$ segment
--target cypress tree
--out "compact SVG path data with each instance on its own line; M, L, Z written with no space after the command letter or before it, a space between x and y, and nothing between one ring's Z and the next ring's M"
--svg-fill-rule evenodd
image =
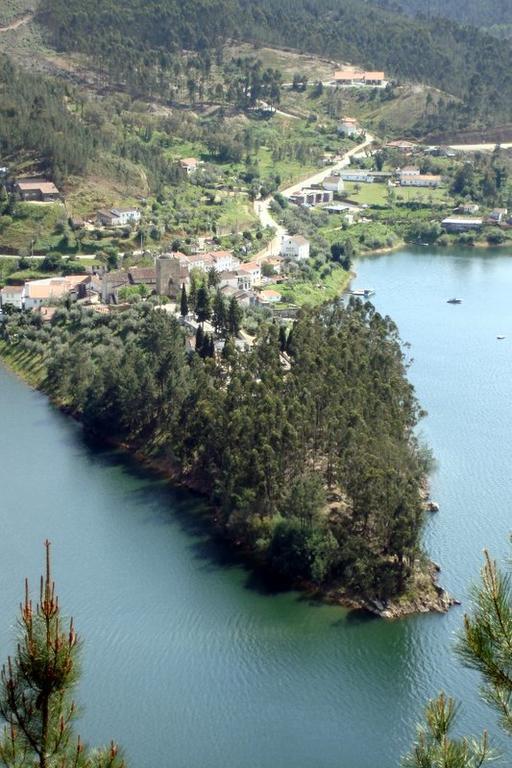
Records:
M185 284L182 284L181 296L180 303L180 311L182 317L186 317L189 311L187 295L186 291Z
M200 354L202 350L204 344L205 336L203 329L201 325L199 325L196 332L195 343L195 351Z
M241 328L242 316L242 312L240 307L238 303L234 297L232 297L229 304L228 315L228 330L230 334L235 337L239 334Z
M25 596L19 621L20 635L14 657L9 657L0 674L0 714L6 724L0 743L0 762L9 768L64 768L121 768L124 764L113 742L109 748L91 752L74 735L72 726L77 712L71 694L78 681L79 673L78 659L80 644L71 618L66 629L51 573L50 543L46 540L46 573L41 579L39 603L34 607L29 595L28 581L25 581Z
M198 322L202 323L208 320L211 316L211 311L210 300L209 296L208 291L204 286L201 286L198 291L197 295L196 308L196 314Z
M287 332L285 326L281 325L279 329L279 341L280 351L283 352L286 350L287 342Z

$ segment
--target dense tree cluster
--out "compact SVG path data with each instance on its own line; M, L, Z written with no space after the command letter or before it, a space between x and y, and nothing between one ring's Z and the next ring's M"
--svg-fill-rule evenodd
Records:
M482 27L489 27L495 25L512 24L512 7L509 0L447 0L426 0L376 0L381 5L392 10L398 10L431 18L437 16L451 19L466 24Z
M202 353L186 355L181 327L172 317L144 302L120 314L101 316L84 308L59 309L51 324L42 325L38 316L12 314L1 327L4 340L44 359L47 373L46 390L79 415L89 430L164 455L176 465L185 481L204 492L214 505L229 537L245 543L255 556L294 581L341 584L352 594L383 599L404 592L418 560L423 516L419 489L425 468L413 431L421 413L406 375L404 352L392 320L380 316L371 305L352 300L347 307L340 306L302 315L289 333L273 324L264 324L252 349L239 353L229 334L222 354L214 358L203 337ZM224 312L215 303L207 312ZM197 294L195 312L203 301Z
M37 75L29 74L14 66L6 56L0 56L0 155L7 156L13 154L32 152L58 180L72 173L83 173L93 150L93 140L89 128L77 120L67 107L65 101L65 89L55 81L51 81Z

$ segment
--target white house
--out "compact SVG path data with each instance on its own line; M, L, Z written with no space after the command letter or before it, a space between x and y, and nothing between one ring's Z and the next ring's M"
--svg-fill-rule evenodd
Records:
M125 226L134 223L138 223L141 219L141 212L135 208L113 208L111 209L98 211L97 216L99 223L105 226Z
M271 304L280 302L283 296L278 292L272 289L268 289L260 292L257 298L258 302L262 304Z
M0 308L2 311L5 306L9 305L21 310L23 305L23 296L24 286L6 286L0 290Z
M344 189L344 184L342 178L339 176L329 176L323 180L322 186L326 190L331 191L335 193L341 193Z
M186 173L189 176L196 172L199 166L199 162L196 158L190 157L192 158L184 158L180 160L180 166Z
M240 264L240 260L233 255L231 251L213 251L206 254L207 258L211 259L211 266L215 268L218 272L231 271L237 269Z
M371 172L365 169L358 169L348 170L342 169L340 172L340 177L343 181L354 182L359 182L370 183L374 180Z
M303 236L297 235L294 236L286 235L282 237L281 248L281 255L286 258L290 258L298 261L302 261L308 259L310 254L310 243Z
M362 134L362 130L358 122L355 118L347 117L343 118L338 126L338 133L350 137L356 137Z
M399 173L400 177L420 176L420 170L418 167L412 166L406 166L400 169L399 168Z
M400 176L400 185L403 187L424 187L435 188L440 186L442 182L442 177L438 175L428 174L410 175Z
M261 281L261 267L259 263L255 262L249 262L240 265L239 269L237 270L238 286L241 290L251 290L253 286L258 285Z

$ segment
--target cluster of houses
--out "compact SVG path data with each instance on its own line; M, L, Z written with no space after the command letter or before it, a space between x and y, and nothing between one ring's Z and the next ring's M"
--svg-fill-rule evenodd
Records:
M187 255L179 252L170 252L157 257L153 267L132 267L128 269L111 271L101 270L85 274L26 281L24 285L8 285L0 291L0 310L9 305L20 310L40 310L44 319L50 319L52 313L46 311L51 304L57 304L65 298L90 304L99 313L119 304L122 299L122 289L129 286L145 285L153 293L178 301L183 286L189 291L195 270L206 273L215 270L218 287L226 298L234 297L242 306L275 304L281 300L281 294L269 286L291 262L299 263L308 259L310 254L310 243L301 235L285 235L282 239L279 257L267 257L248 262L242 262L229 251L214 251L202 254Z

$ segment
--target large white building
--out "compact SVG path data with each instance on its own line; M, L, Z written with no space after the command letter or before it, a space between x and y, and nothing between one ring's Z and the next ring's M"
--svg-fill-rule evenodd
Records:
M286 235L282 237L281 248L281 254L283 257L301 261L308 259L310 254L310 243L303 236L297 235L294 236Z

